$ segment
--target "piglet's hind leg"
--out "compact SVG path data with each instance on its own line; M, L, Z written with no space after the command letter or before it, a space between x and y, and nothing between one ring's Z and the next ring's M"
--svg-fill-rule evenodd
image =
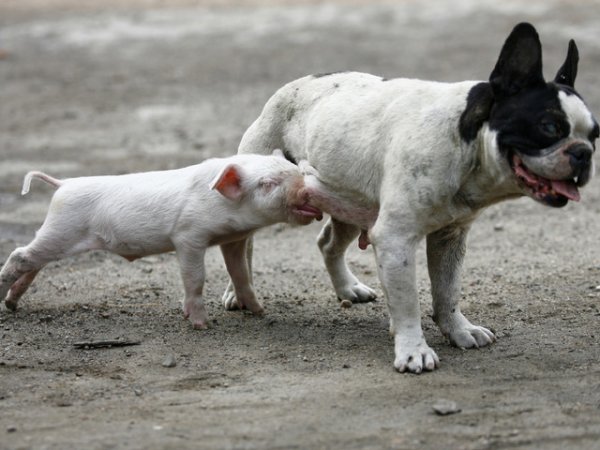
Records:
M17 308L18 301L31 285L36 275L38 274L39 270L33 270L22 275L10 288L5 300L5 304L8 309L15 311Z
M88 238L82 233L77 233L78 230L63 230L56 232L57 227L45 223L31 243L24 247L20 247L13 251L0 271L0 301L5 299L8 309L16 309L18 300L26 291L39 271L49 262L57 260L89 250L101 248L95 240Z
M31 251L30 246L17 248L11 254L0 272L0 300L6 300L7 307L12 310L16 309L18 300L30 285L38 271L49 261L42 258L38 257Z

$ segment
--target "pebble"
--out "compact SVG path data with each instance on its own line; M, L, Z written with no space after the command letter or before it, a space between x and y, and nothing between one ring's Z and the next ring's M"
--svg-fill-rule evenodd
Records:
M6 430L8 433L12 433L17 431L17 427L13 425L12 426L8 426Z
M69 407L73 405L72 401L68 399L64 398L60 399L58 399L55 403L56 406L61 407Z
M352 307L352 302L349 300L345 299L340 302L340 306L343 308L348 308Z
M444 416L454 414L461 412L461 408L457 404L456 402L443 399L439 399L432 407L434 411L437 415Z
M504 225L500 224L495 224L493 228L495 232L496 231L503 231L504 229Z
M177 363L176 360L175 356L172 354L168 354L164 359L162 363L162 366L171 368L176 366Z

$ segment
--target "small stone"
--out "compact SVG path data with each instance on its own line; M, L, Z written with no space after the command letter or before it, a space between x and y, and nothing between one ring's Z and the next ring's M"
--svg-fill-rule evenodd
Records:
M62 399L58 399L55 404L59 407L69 407L73 405L72 401L69 401L71 400L64 398L60 398Z
M134 390L133 390L135 395L138 396L142 396L143 392L140 388L134 388Z
M352 306L352 302L349 300L345 299L340 302L340 306L343 308L351 308Z
M495 224L493 228L495 232L496 231L503 231L504 229L504 225L497 223L499 224Z
M168 354L164 359L161 366L171 368L176 366L177 363L176 360L175 356L172 354Z
M461 412L461 408L457 404L457 403L449 400L441 399L435 403L432 407L434 411L437 415L444 416L454 414Z
M8 426L6 430L8 433L12 433L17 431L18 430L16 426L12 425L10 426Z
M345 369L349 369L350 367L350 365L346 363L342 365L342 368Z

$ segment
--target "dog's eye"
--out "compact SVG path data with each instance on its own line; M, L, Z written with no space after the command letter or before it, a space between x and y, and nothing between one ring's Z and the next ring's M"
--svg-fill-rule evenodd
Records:
M559 127L556 123L552 122L542 122L540 126L541 129L543 133L549 136L554 137L560 136L561 132Z

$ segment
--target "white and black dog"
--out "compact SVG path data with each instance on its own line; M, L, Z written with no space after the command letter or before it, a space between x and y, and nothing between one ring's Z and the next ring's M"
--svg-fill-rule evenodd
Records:
M437 368L438 356L426 343L422 330L415 276L415 247L426 236L428 265L432 288L434 320L452 343L462 348L483 347L496 340L491 330L472 324L459 310L460 276L466 237L472 222L485 207L506 199L528 196L544 204L557 207L579 200L578 188L586 184L593 174L594 143L599 133L598 123L574 87L579 55L574 41L570 41L566 60L551 83L543 79L541 45L535 27L526 23L517 25L507 39L488 82L443 83L410 79L386 79L368 74L348 72L308 76L289 83L276 92L242 138L239 153L281 148L288 159L297 162L306 159L318 172L320 180L355 210L323 204L323 209L332 216L317 240L338 297L356 302L372 301L376 294L352 275L345 262L346 247L360 235L359 245L373 244L379 275L388 304L395 343L395 369L417 373ZM226 291L223 304L230 309L236 307L234 292Z

